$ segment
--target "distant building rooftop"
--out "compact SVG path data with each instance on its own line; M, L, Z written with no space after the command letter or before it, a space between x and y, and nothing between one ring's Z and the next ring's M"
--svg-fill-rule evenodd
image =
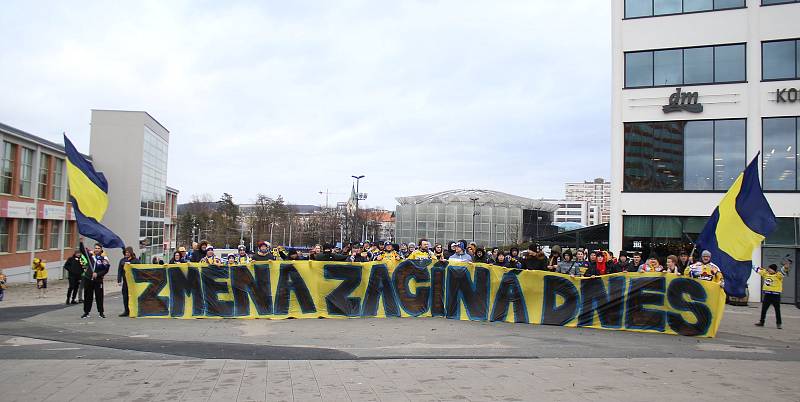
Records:
M395 198L400 205L426 204L435 203L472 203L472 198L477 198L476 205L497 205L519 207L525 209L539 210L549 212L553 212L559 209L557 205L542 201L491 190L479 189L458 189L454 190L449 190L436 193L413 196L401 197Z

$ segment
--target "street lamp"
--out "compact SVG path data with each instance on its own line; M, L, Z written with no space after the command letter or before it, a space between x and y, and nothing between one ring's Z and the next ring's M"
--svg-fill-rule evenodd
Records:
M540 210L536 210L536 222L535 227L536 231L535 232L535 239L534 243L536 243L538 242L539 230L538 232L539 225L539 221L541 221L542 220L542 216L539 215Z
M362 175L357 176L353 175L351 177L355 179L356 179L356 193L355 208L355 212L353 220L353 229L355 230L357 225L357 221L358 207L360 197L359 188L359 184L360 180L366 176Z
M476 202L477 202L479 198L475 197L476 198L471 198L469 199L473 202L472 221L472 240L474 243L475 239L475 216L480 214L476 210Z

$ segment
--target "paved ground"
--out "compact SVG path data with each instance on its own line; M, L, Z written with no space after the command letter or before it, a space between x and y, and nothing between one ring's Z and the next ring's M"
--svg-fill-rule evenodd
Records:
M107 286L107 319L79 320L82 306L65 306L55 292L62 284L55 283L50 299L35 299L33 289L13 291L0 308L0 401L13 400L536 400L669 400L690 397L701 400L800 400L800 383L793 380L800 370L800 310L784 304L784 330L777 330L771 315L766 328L754 328L760 306L728 307L716 339L702 339L665 335L501 323L470 322L441 319L261 320L190 320L117 318L122 306L114 285Z

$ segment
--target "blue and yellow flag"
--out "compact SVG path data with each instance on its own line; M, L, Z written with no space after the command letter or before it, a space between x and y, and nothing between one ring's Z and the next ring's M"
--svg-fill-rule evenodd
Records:
M93 165L80 154L68 138L64 135L65 150L67 158L67 174L69 186L70 198L76 218L79 233L97 241L107 248L124 248L124 243L121 238L100 223L103 218L108 207L108 182L102 173L95 171Z
M713 262L720 267L724 276L726 294L735 297L745 297L747 281L752 271L752 252L777 227L776 218L764 195L760 184L757 164L759 156L757 155L735 181L711 216L697 240L697 249L711 251Z

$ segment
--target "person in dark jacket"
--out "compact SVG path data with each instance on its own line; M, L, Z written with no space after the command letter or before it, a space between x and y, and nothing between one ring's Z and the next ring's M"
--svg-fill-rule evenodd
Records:
M64 263L64 268L68 273L69 286L67 291L66 304L78 304L77 298L80 285L80 283L84 268L81 262L81 252L76 250L74 254Z
M124 306L124 311L118 316L122 317L126 317L130 315L129 308L129 298L127 280L125 274L125 264L138 264L139 262L132 247L129 246L124 249L124 257L119 261L117 275L117 284L122 286L122 294Z
M624 251L620 251L617 263L618 272L632 272L632 266L631 262L628 257L627 253Z
M594 251L591 255L595 255L594 262L590 262L589 267L586 271L583 276L586 277L598 276L605 275L609 273L607 270L608 268L606 260L606 255L601 251Z
M320 261L346 261L347 257L344 255L333 252L333 247L329 244L325 244L322 248L322 252L314 256L315 260Z
M455 252L454 247L453 249L455 242L453 241L449 241L445 250L444 251L443 256L445 260L448 260L450 256L452 256Z
M250 257L254 261L267 261L275 259L274 255L270 252L270 244L264 241L259 241L257 247L257 251Z
M84 272L83 278L84 288L84 313L80 318L89 318L93 301L97 302L96 303L98 314L100 318L105 318L103 304L103 280L110 268L110 264L108 260L104 255L103 247L98 243L95 244L92 254L88 254L81 240L80 246L81 254L86 255L88 260L88 267Z
M191 257L190 262L199 263L206 255L206 250L208 247L208 243L206 240L203 240L199 243L198 247L198 251L193 251Z
M368 254L367 250L364 249L364 245L360 243L356 243L358 244L354 244L349 256L345 259L349 262L367 262L371 261Z
M541 248L535 245L530 245L528 253L526 257L522 263L524 269L529 270L541 270L545 271L548 270L547 263L548 262L546 257L542 251Z

